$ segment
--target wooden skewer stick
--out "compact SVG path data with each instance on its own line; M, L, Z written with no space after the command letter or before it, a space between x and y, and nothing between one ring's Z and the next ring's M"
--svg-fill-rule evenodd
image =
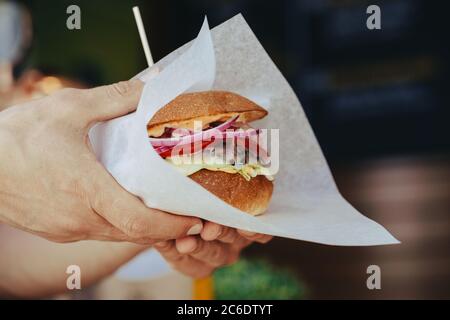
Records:
M148 66L150 67L153 66L154 62L151 53L147 37L143 23L140 12L139 7L135 6L134 8L133 6L133 11L135 19L137 25L140 38L144 51Z

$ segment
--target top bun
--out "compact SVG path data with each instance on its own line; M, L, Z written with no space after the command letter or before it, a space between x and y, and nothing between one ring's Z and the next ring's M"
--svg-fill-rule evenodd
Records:
M194 121L202 121L203 127L207 127L209 123L217 121L225 121L234 116L239 114L239 122L251 122L262 118L266 116L268 112L264 109L248 99L232 92L222 91L207 91L203 92L198 92L183 94L179 96L157 111L148 124L147 128L149 136L158 137L162 135L166 127L177 128L183 128L194 129Z

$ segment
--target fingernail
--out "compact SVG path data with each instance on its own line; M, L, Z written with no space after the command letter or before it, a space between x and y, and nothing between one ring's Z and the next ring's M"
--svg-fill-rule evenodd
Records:
M201 233L203 226L202 224L197 224L195 225L188 230L187 235L189 236L193 235L197 235Z
M223 231L223 227L220 225L215 224L214 227L215 228L209 228L209 230L206 228L203 229L201 235L203 240L208 241L212 241L217 239L222 235Z
M175 242L177 243L176 244L176 247L179 253L184 254L188 254L192 252L196 249L197 245L197 241L196 238L186 238Z

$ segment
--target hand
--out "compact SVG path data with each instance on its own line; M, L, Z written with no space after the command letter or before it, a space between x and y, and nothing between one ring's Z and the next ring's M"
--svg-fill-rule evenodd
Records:
M11 74L11 81L9 86L3 87L0 83L0 111L10 106L28 101L34 98L44 96L39 87L39 82L44 76L35 70L29 70L24 73L16 83L13 83L13 79ZM0 63L0 78L2 74ZM8 74L7 70L4 74Z
M192 234L199 234L202 228L201 219L174 215L146 207L140 200L123 189L97 160L90 147L88 136L88 131L96 122L108 120L134 111L138 103L143 84L137 79L112 85L87 90L71 89L64 89L48 97L10 108L0 113L0 221L57 242L69 242L86 239L134 242L144 244L151 244L157 241L180 238Z
M244 231L222 226L211 222L205 222L200 236L190 236L170 241L156 242L154 246L173 268L193 278L203 278L209 276L216 268L236 262L239 257L240 252L254 241L261 243L266 243L272 239L272 236L258 234Z

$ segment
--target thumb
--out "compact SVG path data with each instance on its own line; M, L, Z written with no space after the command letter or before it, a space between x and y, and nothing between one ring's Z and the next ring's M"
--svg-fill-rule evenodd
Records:
M199 218L176 215L154 209L149 208L138 198L125 190L98 164L99 168L96 171L94 187L91 198L91 205L96 212L128 236L132 240L140 243L144 240L150 242L174 239L191 235L200 234L203 226L202 222Z
M87 108L86 112L87 120L91 124L97 122L109 120L129 113L135 111L139 102L144 83L136 79L120 82L109 85L102 86L91 89L84 90L80 97Z

